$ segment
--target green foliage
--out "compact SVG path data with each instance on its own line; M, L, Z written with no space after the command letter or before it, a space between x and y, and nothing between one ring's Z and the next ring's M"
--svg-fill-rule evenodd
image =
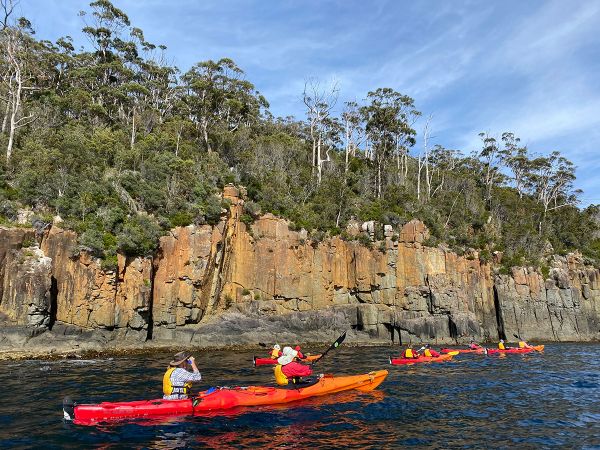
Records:
M35 245L38 243L34 240L36 239L29 238L25 238L27 239L24 239L21 246L24 248L27 248Z
M121 231L117 236L117 241L118 249L126 255L131 256L148 256L152 255L158 245L158 239L162 234L162 230L156 221L149 216L145 215L137 215L131 217L126 220Z
M482 133L481 148L469 156L436 144L418 159L412 149L418 136L411 125L420 114L413 99L386 86L367 92L365 103L350 102L340 117L334 117L329 95L304 98L324 113L315 126L315 112L307 111L308 121L274 117L266 110L268 103L232 59L199 61L180 76L177 68L160 62L170 58L156 58L155 52L166 48L146 41L143 31L133 26L127 14L107 0L95 0L84 13L86 49L68 37L52 42L37 40L26 20L1 30L19 43L18 65L32 76L17 115L36 119L15 131L14 148L9 156L7 132L0 135L0 145L8 151L0 161L0 224L14 224L20 207L32 208L39 217L62 216L65 226L79 232L79 246L101 259L106 270L116 270L118 250L128 255L150 255L155 251L160 236L171 227L193 224L218 224L229 205L218 196L228 182L246 186L248 194L241 219L247 226L267 211L290 220L292 230L306 229L314 246L330 235L350 239L345 230L350 220L373 221L394 227L393 242L402 226L414 217L425 222L432 236L424 244L436 246L443 242L462 255L468 247L479 249L482 261L490 261L492 251L503 251L505 270L513 264L540 264L550 244L558 254L580 249L588 261L600 264L599 207L578 208L574 165L557 152L533 156L514 134L505 131L500 138ZM0 86L0 97L7 99L14 84L15 62L1 55L0 62L6 76ZM312 145L321 143L321 163L316 163ZM371 248L372 239L363 233L356 239ZM383 240L381 226L377 227L375 239Z

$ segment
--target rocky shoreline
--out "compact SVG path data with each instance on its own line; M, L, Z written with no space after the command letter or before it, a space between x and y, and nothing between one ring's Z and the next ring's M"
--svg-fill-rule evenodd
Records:
M100 262L78 246L77 235L56 225L44 229L0 228L0 353L63 354L68 352L191 347L196 348L224 348L255 345L259 342L330 342L345 330L352 330L349 342L401 344L427 342L443 345L463 343L471 339L490 342L516 334L533 341L591 341L600 340L600 271L586 264L580 254L548 256L546 268L513 267L508 274L499 272L500 253L491 261L483 261L474 249L461 256L443 246L426 247L429 232L423 223L414 220L397 229L385 224L351 223L346 231L350 239L335 237L318 242L308 240L305 230L292 231L285 220L266 214L249 226L240 220L243 212L243 195L231 185L222 193L231 205L217 225L177 227L160 239L159 249L153 258L129 258L119 254L117 271L103 271Z

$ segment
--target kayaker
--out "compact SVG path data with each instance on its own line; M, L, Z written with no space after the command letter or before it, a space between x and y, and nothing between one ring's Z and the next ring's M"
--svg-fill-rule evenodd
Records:
M403 354L403 358L408 359L415 359L420 357L420 354L412 349L412 347L408 346L404 352Z
M173 359L170 363L163 377L163 399L170 400L187 399L193 382L201 380L201 375L195 363L195 358L186 352L182 351L175 354ZM187 370L189 364L192 371Z
M302 360L303 360L307 357L301 352L301 348L298 344L295 348L295 351L299 352L297 357Z
M303 377L309 376L313 373L311 367L300 363L294 360L298 357L298 352L290 347L284 347L282 356L278 358L277 362L278 364L275 368L275 377L278 384L285 385L291 381L293 383L300 383Z
M282 353L281 352L281 347L277 344L275 344L271 352L271 359L276 359L280 357Z
M508 346L506 344L505 346L505 341L502 339L501 339L498 345L498 349L501 350L506 350L512 348Z
M471 340L469 346L467 347L471 350L477 350L482 348L483 347L476 343L475 342L474 340Z
M531 349L535 347L522 340L518 342L519 348L529 348Z
M438 357L441 355L438 352L432 349L431 350L430 344L427 344L425 345L424 356L429 357Z

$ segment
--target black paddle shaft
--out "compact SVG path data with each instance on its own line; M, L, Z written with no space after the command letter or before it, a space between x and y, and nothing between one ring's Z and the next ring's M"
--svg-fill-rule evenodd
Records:
M313 366L321 359L331 350L336 348L345 340L347 331L346 333L345 331L326 351L321 354L321 356L314 361L312 362L311 366Z

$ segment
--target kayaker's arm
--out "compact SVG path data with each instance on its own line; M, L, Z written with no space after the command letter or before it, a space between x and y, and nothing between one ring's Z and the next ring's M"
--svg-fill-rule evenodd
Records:
M195 358L192 356L189 358L190 364L194 373L199 373L199 369L197 367L195 362Z

